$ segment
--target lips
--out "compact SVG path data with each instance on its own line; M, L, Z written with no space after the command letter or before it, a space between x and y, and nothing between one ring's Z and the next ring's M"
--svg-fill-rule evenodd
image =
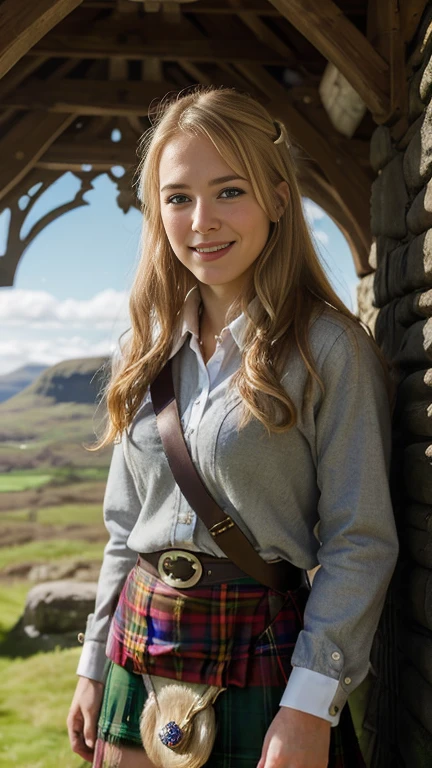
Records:
M207 262L216 260L227 254L234 244L232 241L227 247L216 251L208 252L200 252L192 248L193 253L195 254L197 258L201 261ZM204 247L213 247L209 244L208 246L201 246Z

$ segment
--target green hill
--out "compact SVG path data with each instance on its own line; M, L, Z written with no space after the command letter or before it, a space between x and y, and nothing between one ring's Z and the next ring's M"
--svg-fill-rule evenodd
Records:
M46 365L32 364L21 366L21 367L1 376L0 377L0 402L3 402L17 394L32 383L47 367Z
M98 357L64 361L44 370L35 381L15 396L0 404L0 471L9 471L13 469L32 469L41 467L106 466L109 460L110 450L91 453L85 450L84 444L91 445L104 429L105 408L100 403L103 388L107 383L110 373L110 358Z

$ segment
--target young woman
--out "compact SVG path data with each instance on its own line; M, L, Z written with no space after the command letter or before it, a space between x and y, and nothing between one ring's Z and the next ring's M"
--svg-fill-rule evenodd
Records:
M160 106L155 123L144 138L140 186L144 216L142 256L130 299L132 327L107 390L109 424L102 444L115 443L104 503L104 516L110 539L105 551L94 614L89 618L68 725L73 750L97 767L152 768L140 743L139 716L147 696L141 673L226 687L215 703L218 729L208 768L319 768L363 765L350 726L346 699L367 675L372 641L397 556L397 542L388 485L390 449L389 382L385 364L375 342L332 290L315 252L305 220L286 128L251 97L230 89L198 88ZM173 477L159 437L149 387L169 358L172 362L173 379L184 435L193 463L213 498L241 529L265 561L281 560L308 571L317 568L310 593L302 589L288 591L269 627L270 607L278 593L240 572L225 570L224 552L182 494ZM154 565L176 549L203 563L206 576L193 586L177 589ZM211 562L223 567L211 581Z

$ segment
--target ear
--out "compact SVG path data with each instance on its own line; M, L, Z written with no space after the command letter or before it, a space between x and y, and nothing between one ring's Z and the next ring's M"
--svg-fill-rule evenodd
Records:
M290 193L288 183L284 180L279 183L276 188L276 192L279 198L280 202L276 209L277 217L278 218L283 214L289 202L290 197Z

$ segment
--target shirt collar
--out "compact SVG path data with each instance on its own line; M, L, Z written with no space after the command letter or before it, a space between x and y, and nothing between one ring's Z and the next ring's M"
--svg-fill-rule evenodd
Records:
M199 337L199 316L198 312L201 301L200 293L196 285L187 293L183 306L181 323L177 332L169 358L170 360L180 350L189 334ZM243 312L238 317L233 320L227 327L240 351L243 349L243 341L247 323L247 319ZM258 299L255 296L250 306Z

